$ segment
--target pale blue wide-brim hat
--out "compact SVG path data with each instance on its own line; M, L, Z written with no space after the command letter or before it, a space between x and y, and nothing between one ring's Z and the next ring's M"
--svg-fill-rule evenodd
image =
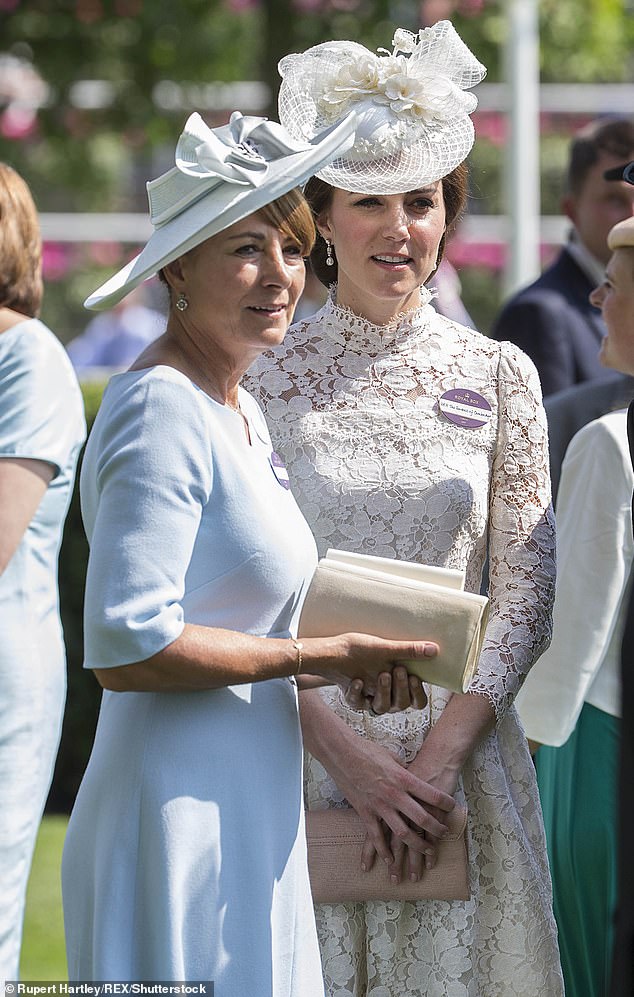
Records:
M174 168L147 184L150 216L154 231L141 253L90 295L84 303L87 308L100 310L112 307L134 288L179 256L304 183L352 142L356 121L354 113L307 141L293 139L282 126L265 118L243 115L235 110L228 124L211 130L196 112L190 116L177 143Z

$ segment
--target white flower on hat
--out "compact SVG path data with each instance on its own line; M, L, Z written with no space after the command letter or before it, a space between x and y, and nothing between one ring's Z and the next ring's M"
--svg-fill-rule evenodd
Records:
M405 29L400 28L395 31L392 43L394 50L406 53L411 53L416 49L418 42L417 36L411 32Z
M380 91L381 77L379 59L370 54L364 54L353 59L336 70L330 79L325 81L321 101L324 112L328 113L329 105L333 105L333 110L338 118L342 111L342 105Z
M454 111L447 97L453 97L455 88L448 79L428 74L410 74L405 72L391 76L385 83L382 97L378 97L379 102L389 103L392 110L399 116L408 113L428 124L450 117Z

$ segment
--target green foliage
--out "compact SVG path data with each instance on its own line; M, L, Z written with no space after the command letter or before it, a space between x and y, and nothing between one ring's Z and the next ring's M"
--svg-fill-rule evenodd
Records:
M633 66L632 57L634 42L634 20L631 2L624 0L593 0L539 0L540 28L540 50L542 77L543 82L626 82L631 80Z
M78 473L67 519L60 554L59 574L60 602L67 654L68 692L61 741L52 785L47 806L48 811L61 813L70 811L91 750L101 696L101 690L92 672L83 669L83 606L88 548L82 522L79 501ZM82 385L88 429L92 425L100 403L104 387L103 383L87 382Z
M261 12L254 10L235 15L219 0L179 0L177 7L144 0L95 0L91 3L74 0L22 0L11 14L2 16L2 49L31 60L52 91L50 103L39 111L37 134L21 142L0 138L0 156L29 178L41 210L125 210L127 206L117 202L135 160L165 143L172 144L176 127L170 114L157 112L154 97L156 84L166 80L188 82L227 81L258 78ZM74 89L79 80L105 81L112 102L99 108L77 106ZM183 110L175 111L180 126Z

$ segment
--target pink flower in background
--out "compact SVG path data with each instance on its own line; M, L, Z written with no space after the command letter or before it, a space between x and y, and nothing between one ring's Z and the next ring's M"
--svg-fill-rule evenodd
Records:
M481 267L495 271L501 270L505 263L506 247L501 243L467 243L456 238L449 244L447 256L452 264L458 268L465 267Z
M507 140L508 129L506 116L498 112L477 112L474 115L474 122L476 133L478 139L484 138L490 141L494 146L503 146Z
M67 244L52 242L45 242L43 246L42 264L43 266L43 276L45 281L57 281L63 279L69 271L72 261L72 248Z
M91 242L88 248L88 256L93 263L106 267L114 267L122 265L123 247L121 243L111 241L107 242Z
M9 12L15 10L19 6L20 0L0 0L0 10Z
M474 17L481 13L485 5L485 0L459 0L458 5L458 9L460 13L467 17Z
M13 103L6 107L0 115L0 133L4 138L12 140L21 140L33 136L37 129L37 114L33 108Z
M6 139L19 140L31 137L37 130L37 112L47 101L49 94L49 88L29 61L25 59L6 52L0 52L0 105L3 109L0 113L0 134ZM13 9L16 5L10 0L0 0L0 11Z

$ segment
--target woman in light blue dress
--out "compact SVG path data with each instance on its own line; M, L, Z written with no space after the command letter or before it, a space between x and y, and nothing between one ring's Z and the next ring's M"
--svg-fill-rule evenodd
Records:
M148 186L156 232L140 256L87 301L98 308L111 304L151 273L159 271L170 292L167 329L128 370L110 381L88 443L81 478L82 510L90 545L85 612L85 661L105 688L93 751L70 821L63 857L63 894L70 980L214 980L216 997L323 997L323 985L306 864L297 688L308 673L345 686L355 675L372 695L378 674L406 655L406 645L355 635L296 641L300 603L317 561L314 540L296 505L258 405L238 384L243 373L261 351L282 340L304 283L304 257L315 238L310 212L298 191L289 189L335 152L347 127L308 147L283 150L284 135L278 125L236 114L229 125L211 132L197 115L190 117L177 147L176 168ZM452 801L417 781L415 791L449 809ZM431 649L418 643L412 648L418 656Z
M86 432L81 394L73 369L60 342L38 318L42 294L40 233L37 212L27 185L11 167L0 163L0 419L0 897L0 979L17 979L26 888L38 826L50 785L59 740L65 697L65 650L59 613L57 580L58 554L78 456Z

